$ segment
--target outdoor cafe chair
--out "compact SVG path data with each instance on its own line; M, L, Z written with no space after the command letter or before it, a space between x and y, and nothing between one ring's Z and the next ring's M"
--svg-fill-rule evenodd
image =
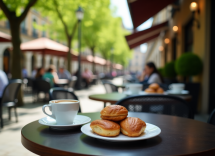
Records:
M127 108L129 110L127 111L136 112L145 112L162 114L171 115L177 116L190 118L193 119L194 117L193 113L186 101L178 97L166 95L139 95L137 96L133 96L125 98L117 102L118 105L121 105Z
M22 80L18 79L13 79L15 80L11 80L9 84L6 86L2 95L2 98L0 102L1 106L0 107L0 117L1 123L1 127L2 129L4 125L3 120L3 107L7 107L8 109L9 120L11 120L11 109L14 108L15 115L16 119L16 122L18 122L18 117L16 109L16 105L18 101L17 99L16 99L20 88L22 83Z
M51 87L49 82L46 80L40 79L37 79L33 80L33 91L35 95L36 93L36 100L40 99L39 98L39 94L40 92L44 92L46 94L47 93L48 94Z
M102 81L103 84L105 88L106 92L107 93L118 92L118 87L111 83L112 82L106 81Z
M208 121L208 123L215 125L215 108L210 115Z
M73 91L73 90L72 88L66 89L58 87L56 88L54 88L50 89L49 93L50 97L50 100L66 99L70 99L79 100L78 98ZM79 112L81 112L81 109L79 105Z

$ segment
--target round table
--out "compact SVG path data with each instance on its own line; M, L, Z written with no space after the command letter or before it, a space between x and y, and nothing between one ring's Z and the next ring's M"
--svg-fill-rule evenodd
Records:
M30 123L23 127L21 131L21 140L24 147L33 152L39 155L48 155L57 156L62 155L66 156L69 155L80 156L87 155L91 155L132 156L140 156L144 155L148 156L171 155L191 155L195 156L204 155L215 155L215 126L195 120L184 118L165 115L145 113L129 112L129 116L137 117L140 118L146 122L154 124L161 128L161 134L153 138L145 140L133 142L122 142L124 143L117 142L113 142L103 141L98 139L92 138L84 134L80 131L80 127L76 129L68 131L55 131L51 130L48 126L41 125L36 121ZM81 113L84 115L88 116L93 120L100 118L100 113Z
M69 81L68 79L59 79L57 83L55 84L60 85L68 85Z
M113 92L113 93L97 94L90 95L89 98L90 99L98 101L101 101L106 103L107 102L114 104L120 100L126 97L128 97L127 95L123 93ZM185 95L187 96L176 96L178 97L179 97L187 101L191 100L191 96L189 95ZM177 95L173 95L175 96Z

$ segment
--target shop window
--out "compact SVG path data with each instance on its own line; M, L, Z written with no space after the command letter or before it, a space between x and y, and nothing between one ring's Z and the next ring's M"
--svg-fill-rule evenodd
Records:
M172 60L175 61L177 56L177 39L175 36L172 40Z
M184 34L185 32L184 37L185 35L184 44L184 52L193 52L193 27L192 27L193 25L193 21L191 20L185 25L184 30Z

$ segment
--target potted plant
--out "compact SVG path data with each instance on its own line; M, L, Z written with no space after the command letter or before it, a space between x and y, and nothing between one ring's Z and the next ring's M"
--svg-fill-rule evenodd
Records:
M175 69L176 73L182 76L186 77L186 80L189 81L191 76L195 76L201 73L203 68L203 64L201 60L197 55L190 52L189 52L182 54L176 61L175 65Z
M172 62L167 63L164 68L164 73L165 77L166 77L172 80L175 79L176 75L177 77L177 74L175 70L175 61L170 61Z
M164 73L164 68L160 67L162 68L158 68L158 71L160 75L164 77L165 76Z
M192 83L190 78L193 76L195 76L201 73L203 69L203 64L201 60L197 55L190 52L189 52L181 55L176 61L175 65L175 69L177 74L185 77L187 82L189 82L185 84L185 89L189 91L189 93L192 97L191 103L191 107L194 112L194 114L197 110L197 106L199 94L200 88L200 83Z

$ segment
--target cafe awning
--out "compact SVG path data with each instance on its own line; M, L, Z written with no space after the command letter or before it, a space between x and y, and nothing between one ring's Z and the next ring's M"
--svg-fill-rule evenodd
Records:
M168 5L173 3L176 0L127 0L127 1L129 8L134 28L135 29L140 25L150 18L152 17Z
M38 52L44 54L54 55L61 56L66 56L66 55L68 51L68 47L64 45L54 41L47 38L39 38L37 39L23 43L21 45L21 50L23 51L27 51ZM73 53L72 55L74 55Z
M5 33L1 32L0 33L0 42L11 42L11 36Z
M130 35L126 36L126 39L128 44L130 48L131 49L136 47L142 44L154 39L158 37L161 32L168 29L168 23L166 20L166 22L156 25L155 25L148 29L142 31L136 32Z

